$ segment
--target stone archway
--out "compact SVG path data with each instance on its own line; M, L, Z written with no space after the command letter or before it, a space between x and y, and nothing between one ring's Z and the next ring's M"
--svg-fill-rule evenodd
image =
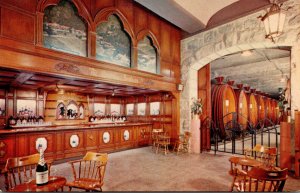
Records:
M191 98L197 97L197 71L207 64L216 59L226 55L251 49L269 48L273 48L277 46L288 46L292 47L291 56L291 96L292 112L296 109L300 108L300 97L296 98L300 95L300 88L296 87L300 80L300 43L299 39L300 33L300 0L288 0L283 6L283 8L292 7L288 12L284 29L284 34L279 37L275 44L266 38L265 40L265 30L262 22L257 17L266 13L264 11L260 11L236 20L209 30L200 33L181 41L181 79L184 86L184 89L181 94L180 110L181 118L180 117L181 130L185 130L190 128L191 118L190 108L191 102Z

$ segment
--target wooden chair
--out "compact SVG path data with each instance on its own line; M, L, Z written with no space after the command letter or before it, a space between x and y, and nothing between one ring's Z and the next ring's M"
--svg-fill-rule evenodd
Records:
M189 151L189 141L191 137L191 132L187 131L186 131L185 130L184 135L179 136L179 140L175 141L174 147L173 150L174 151L176 150L178 156L179 151L180 152L184 152L188 153Z
M67 187L68 185L70 192L72 188L74 188L83 189L87 191L102 191L102 187L104 182L104 177L108 156L105 152L105 154L99 153L87 152L83 159L69 162L71 165L74 177L74 181L65 183Z
M39 154L35 154L27 156L12 158L7 159L7 160L4 171L5 179L5 186L7 191L11 191L16 186L20 184L22 184L26 182L26 178L31 180L35 180L35 175L36 167L39 161ZM50 174L51 162L47 162L49 172L49 176Z
M153 129L152 132L152 149L155 149L157 146L158 137L159 135L164 133L163 129Z
M265 151L265 147L264 146L260 144L256 144L254 148L253 149L247 148L244 150L244 153L245 157L255 159L262 161L264 152ZM254 153L254 157L253 155Z
M165 134L159 135L157 136L156 145L156 154L162 149L165 155L167 154L169 150L168 148L170 144L170 136L168 136L168 133L163 133Z
M250 171L247 172L240 170L236 168L236 175L234 177L231 188L231 191L235 190L245 192L243 191L250 192L266 192L264 191L271 192L282 192L286 181L288 172L287 168L283 170L266 170L262 168L257 167L253 167Z

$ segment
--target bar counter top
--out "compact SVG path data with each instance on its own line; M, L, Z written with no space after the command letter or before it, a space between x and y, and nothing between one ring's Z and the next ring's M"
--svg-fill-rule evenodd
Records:
M16 128L18 127L12 128L0 128L0 135L2 134L6 134L25 133L31 132L48 131L54 131L69 130L86 129L105 128L122 127L135 126L152 125L152 123L138 122L129 122L125 123L97 123L99 124L93 123L87 123L72 125L54 125L46 126L22 127Z

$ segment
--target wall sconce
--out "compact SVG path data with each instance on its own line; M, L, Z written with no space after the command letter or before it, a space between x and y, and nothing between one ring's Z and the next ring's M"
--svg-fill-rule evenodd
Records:
M177 89L178 91L182 91L184 87L183 84L177 84Z
M261 108L263 107L259 106L259 110L263 109Z
M249 107L251 110L253 107L251 103Z
M272 5L264 16L259 16L259 17L264 24L266 32L266 34L265 38L270 39L274 42L275 38L279 37L282 33L283 35L283 29L286 16L286 10L281 9L282 4L279 5L275 3L275 0L273 0L273 2L269 1Z

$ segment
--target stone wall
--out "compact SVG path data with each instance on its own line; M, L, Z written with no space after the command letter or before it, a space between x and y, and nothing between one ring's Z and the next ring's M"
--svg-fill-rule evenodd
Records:
M190 129L191 115L190 110L191 102L191 98L197 97L197 71L204 66L212 61L225 55L250 49L271 48L278 46L292 46L291 59L291 100L292 110L300 108L300 43L299 39L300 35L300 0L289 0L283 4L283 9L287 9L289 7L293 7L288 10L284 28L284 34L277 39L275 43L268 39L265 39L265 30L263 24L258 17L265 14L265 11L260 11L206 31L200 33L181 41L181 79L184 86L184 89L181 94L181 101L180 106L181 112L181 131Z

